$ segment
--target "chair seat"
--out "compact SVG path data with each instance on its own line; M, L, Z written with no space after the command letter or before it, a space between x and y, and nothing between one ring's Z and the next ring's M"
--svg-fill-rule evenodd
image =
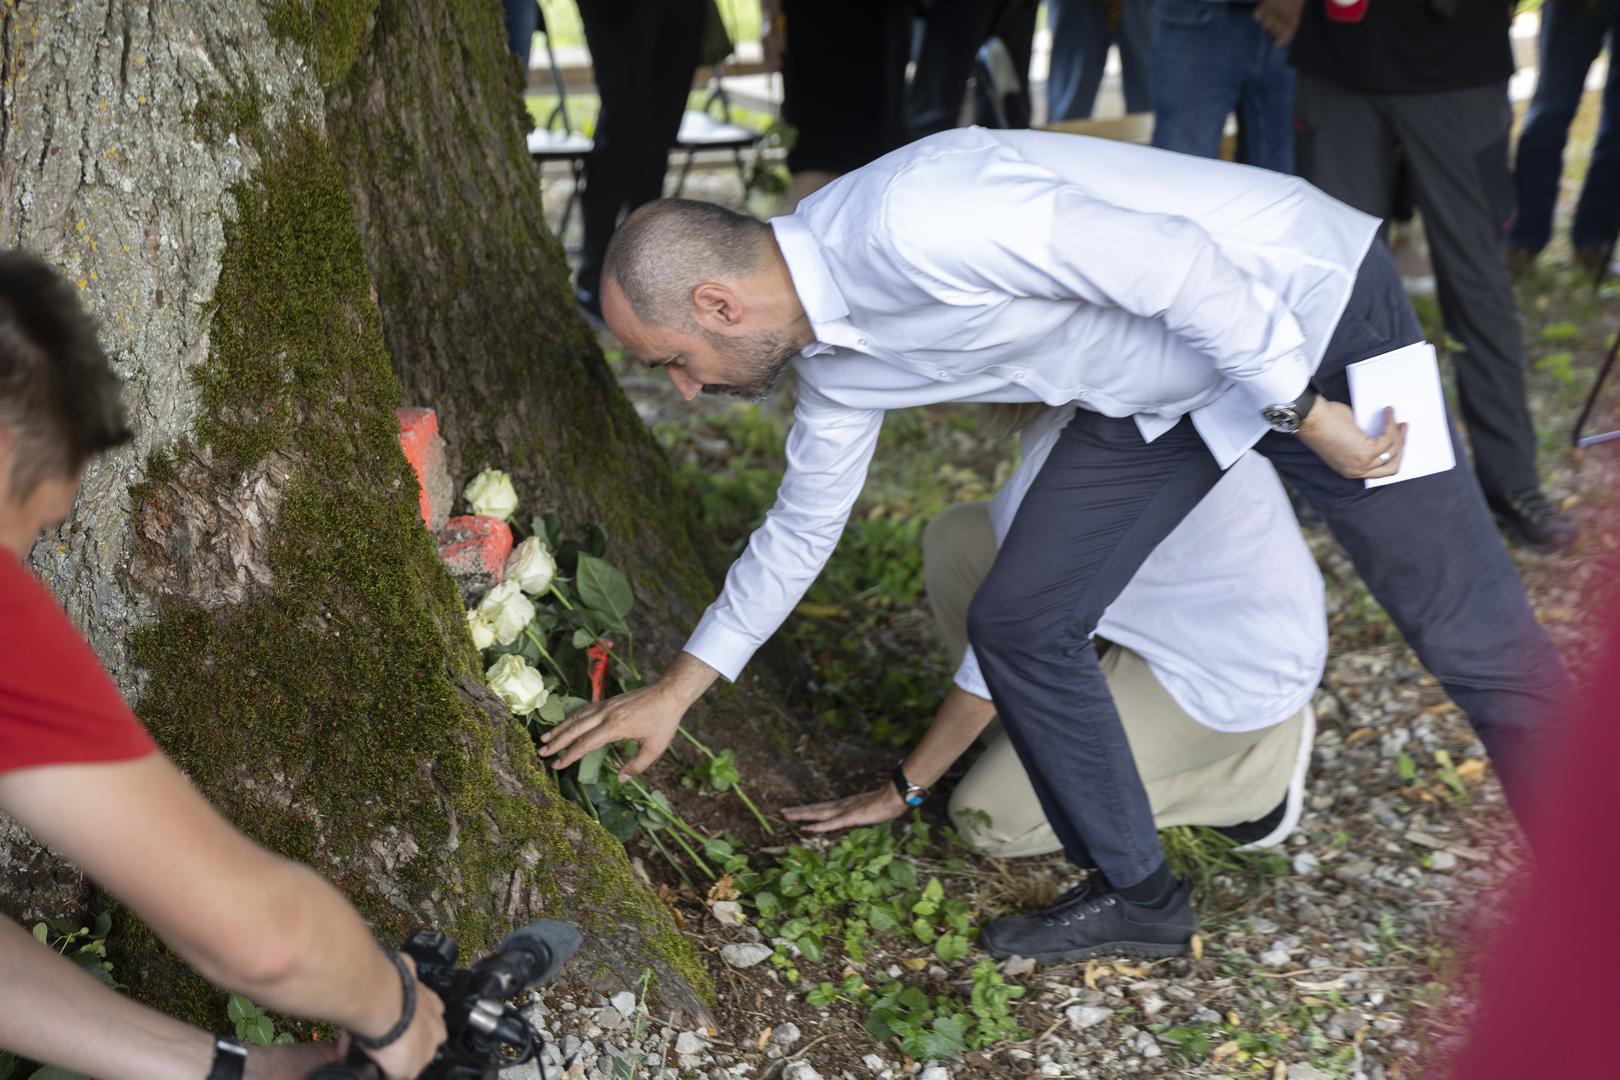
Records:
M676 141L678 146L700 148L752 146L759 138L759 134L750 128L718 120L709 113L696 110L689 110L683 114Z
M556 160L582 157L590 153L594 144L591 138L576 132L565 132L544 128L537 128L527 135L528 150L532 157L541 160Z

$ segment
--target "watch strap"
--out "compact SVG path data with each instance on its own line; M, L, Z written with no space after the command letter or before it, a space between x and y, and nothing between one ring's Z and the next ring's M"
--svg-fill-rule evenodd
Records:
M905 804L912 807L920 806L926 801L928 794L927 789L912 783L905 775L903 769L904 763L903 759L896 763L892 776L893 782L897 792Z
M382 1049L397 1041L410 1026L414 1018L416 1003L416 992L415 981L410 969L399 952L392 950L384 951L396 968L402 985L403 1001L401 1016L394 1026L381 1036L373 1039L351 1031L355 1044L370 1050Z
M243 1045L221 1037L215 1037L215 1052L211 1068L204 1080L243 1080L247 1050Z

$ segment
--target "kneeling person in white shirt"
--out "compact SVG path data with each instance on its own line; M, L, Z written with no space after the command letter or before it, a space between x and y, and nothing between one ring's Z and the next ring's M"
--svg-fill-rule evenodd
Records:
M1292 510L1272 467L1255 454L1242 458L1147 560L1098 626L1101 663L1158 826L1210 825L1242 844L1268 848L1284 841L1297 824L1315 728L1309 701L1321 678L1327 642L1321 574L1294 523ZM983 854L999 857L1044 856L1062 847L1008 738L993 721L995 709L967 640L968 603L988 573L1019 500L1073 410L1048 408L1023 429L1021 467L992 501L953 505L928 524L923 541L926 587L942 642L958 667L955 685L927 733L880 786L859 794L784 811L816 833L868 825L901 817L978 738L986 748L951 792L950 817L964 839Z

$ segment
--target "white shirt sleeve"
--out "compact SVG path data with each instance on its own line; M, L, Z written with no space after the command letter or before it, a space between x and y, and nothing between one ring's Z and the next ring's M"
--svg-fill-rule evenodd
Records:
M786 440L787 465L775 503L729 571L720 597L709 607L683 649L733 681L757 649L779 628L824 566L835 547L864 482L882 424L884 410L853 409L835 403L800 381L793 423Z
M1187 217L1133 210L1092 197L1049 171L1012 158L978 176L976 185L918 192L901 180L886 193L886 211L897 223L889 232L898 258L944 301L989 290L1008 296L1066 299L1122 309L1140 317L1162 321L1172 334L1211 359L1224 378L1241 387L1256 409L1293 400L1305 389L1310 373L1301 325L1274 290L1233 263L1204 229ZM904 219L925 212L929 221Z

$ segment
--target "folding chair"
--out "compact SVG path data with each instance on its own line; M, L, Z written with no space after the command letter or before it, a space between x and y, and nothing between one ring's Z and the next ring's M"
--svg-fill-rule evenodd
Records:
M697 153L706 150L731 150L740 177L746 181L746 166L742 151L752 149L760 139L760 133L733 121L731 103L724 86L725 61L732 53L732 38L716 5L712 12L711 35L721 42L713 60L709 91L701 109L687 109L683 115L676 140L676 149L686 151L675 193L681 194Z
M559 66L542 8L539 15L538 32L542 35L549 68L558 99L545 124L531 131L527 137L528 151L538 166L553 161L566 162L573 178L573 186L557 231L558 240L564 237L575 205L579 202L583 184L584 162L594 146L592 138L573 130L567 111L568 100L565 80Z
M975 93L980 106L978 113L992 116L998 129L1018 129L1030 127L1030 118L1021 75L1006 44L998 37L991 37L983 43L976 54L974 67Z

